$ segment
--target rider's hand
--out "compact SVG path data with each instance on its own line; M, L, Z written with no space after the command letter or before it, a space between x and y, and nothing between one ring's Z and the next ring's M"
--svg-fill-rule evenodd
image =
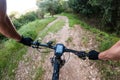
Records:
M106 60L120 60L120 41L119 41L109 49L105 51L100 53L99 55L99 59Z
M31 43L34 41L32 39L28 37L23 37L22 35L22 40L21 38L20 43L25 44L23 45L31 46Z
M98 60L99 58L98 59L99 52L95 51L96 50L92 50L87 54L89 55L87 55L90 60Z

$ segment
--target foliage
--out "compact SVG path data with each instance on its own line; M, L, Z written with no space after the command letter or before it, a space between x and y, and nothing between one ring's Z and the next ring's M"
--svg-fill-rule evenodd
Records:
M32 11L34 12L28 12L25 14L20 16L19 18L14 18L16 17L12 18L12 21L16 28L18 29L22 26L37 19L38 19L36 12ZM11 15L10 14L10 16L11 16Z
M60 12L71 12L72 11L69 6L68 1L64 0L60 0L60 4L63 6L61 7L62 11Z
M90 0L69 0L69 2L68 2L71 9L72 7L73 11L79 14L84 14L84 15L89 17L93 14L95 14L95 12L93 11L95 11L92 6L87 2Z
M45 12L43 8L41 11L41 9L37 9L36 13L37 13L38 18L43 19L44 19Z
M72 8L74 12L81 15L81 14L88 17L88 18L92 18L95 17L95 19L99 19L101 21L98 23L101 23L101 25L100 29L103 29L110 32L117 32L119 34L120 32L118 31L120 27L119 26L117 23L118 20L117 19L119 13L118 13L120 9L119 6L120 2L119 4L119 0L69 0L69 3L68 1L70 8Z
M42 0L37 0L36 4L37 2L37 5L41 11L49 12L52 16L55 14L60 13L62 11L62 7L59 0L44 0L40 1Z
M112 9L111 11L112 7L112 0L89 0L89 3L93 6L99 7L100 9L99 13L100 11L100 15L102 15L102 20L103 24L105 24L109 22L111 22L111 13Z
M1 43L7 40L7 38L1 34L0 35L0 43Z

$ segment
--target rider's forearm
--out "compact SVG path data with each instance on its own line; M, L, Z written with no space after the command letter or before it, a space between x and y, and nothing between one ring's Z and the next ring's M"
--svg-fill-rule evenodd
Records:
M120 60L120 41L119 41L115 44L109 49L100 53L98 57L100 58L98 59L107 60Z
M10 20L8 16L6 16L6 19L1 21L0 22L0 33L1 33L5 36L9 38L12 38L16 40L16 41L20 41L21 39L21 37L17 32Z

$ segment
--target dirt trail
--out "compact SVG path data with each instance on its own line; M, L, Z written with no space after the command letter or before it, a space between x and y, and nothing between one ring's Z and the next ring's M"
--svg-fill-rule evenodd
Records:
M88 51L92 49L97 49L97 41L96 43L95 39L91 33L83 29L78 25L75 25L74 28L70 28L69 26L69 22L68 18L64 16L59 16L57 20L61 20L61 19L65 21L65 26L60 30L57 33L53 34L51 33L44 38L43 41L43 42L47 42L51 40L55 40L58 43L62 43L69 48L71 48L77 50L88 50ZM61 68L60 73L60 80L100 80L100 75L99 70L95 67L96 63L94 62L88 61L90 60L85 60L85 61L80 59L76 56L72 54L64 54L65 58L68 59L70 55L70 58L66 64ZM45 61L44 63L41 63L41 54L43 53L38 53L38 52L30 48L29 47L28 52L25 56L24 54L24 59L19 62L19 65L16 71L16 80L34 80L36 73L36 69L42 65L42 66L45 71L43 78L45 80L51 80L52 78L52 69L53 71L50 61L51 56L52 58L53 52L46 56ZM49 24L49 26L53 24L54 22L51 24Z

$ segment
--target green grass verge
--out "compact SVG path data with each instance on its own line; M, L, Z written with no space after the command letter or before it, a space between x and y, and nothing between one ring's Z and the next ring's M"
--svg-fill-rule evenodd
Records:
M39 38L43 39L47 34L51 32L51 33L55 33L56 32L62 28L64 26L65 22L61 20L58 21L51 26L52 27L47 28L42 31L40 31L40 35L39 33L38 38Z
M42 76L44 73L45 72L42 67L39 67L36 71L36 75L34 80L43 80Z
M27 47L14 41L10 39L11 40L9 40L4 43L3 42L3 46L4 47L0 48L0 80L14 80L15 78L15 69L18 65L18 62L22 59L22 55L26 53L27 49ZM39 31L44 29L47 25L49 23L55 19L56 18L48 18L41 20L37 20L33 22L29 23L26 25L21 27L19 31L18 31L21 35L33 37L31 38L35 39Z
M94 34L95 34L96 38L96 40L100 43L99 45L99 49L100 51L104 51L104 50L108 49L120 39L120 38L117 37L106 33L95 28L94 28L88 24L84 21L80 20L80 19L77 15L69 13L62 13L61 15L67 16L69 19L70 26L72 27L76 24L82 25L80 26L90 31ZM102 77L101 76L102 80L114 80L112 79L116 80L119 80L120 78L120 60L119 62L117 61L118 62L112 61L95 61L97 64L97 68L98 66L101 73Z
M40 33L37 38L38 39L39 38L43 39L47 34L48 36L48 33L52 32L50 33L54 33L58 31L65 25L65 21L60 20L55 23L50 27L46 29L46 28L42 31L40 31ZM42 67L41 67L37 70L36 74L37 73L35 77L35 80L40 80L38 79L42 80L42 75L43 75L45 71L45 69L44 71ZM42 59L43 64L44 63L45 57L50 53L49 49L47 49L41 53L45 53L41 55ZM41 74L42 72L43 74Z

